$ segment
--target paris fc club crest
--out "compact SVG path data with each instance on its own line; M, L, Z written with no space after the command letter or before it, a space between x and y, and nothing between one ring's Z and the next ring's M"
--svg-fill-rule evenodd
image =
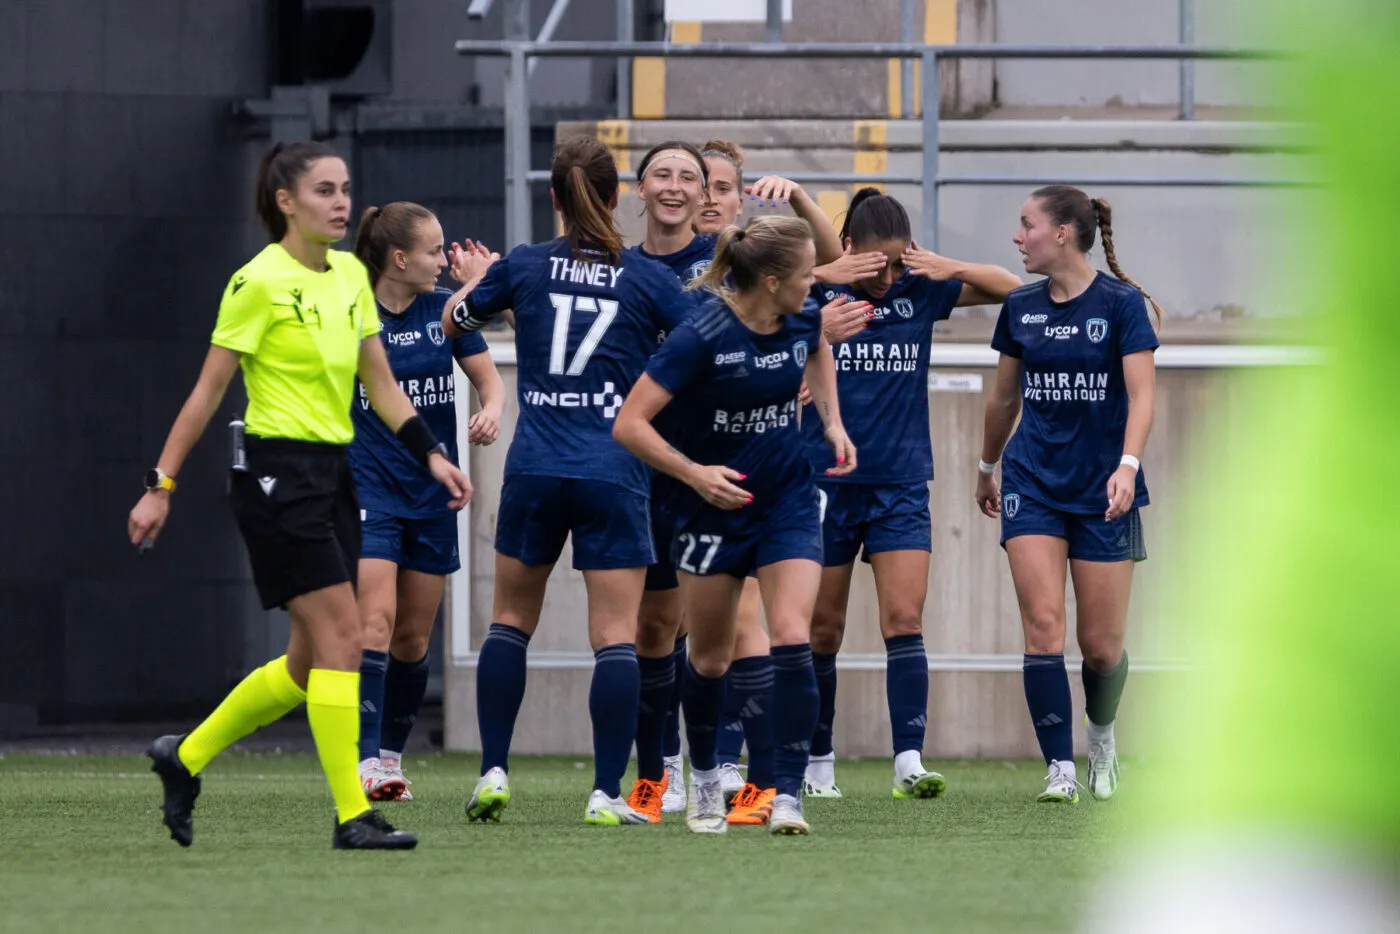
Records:
M914 308L911 300L906 298L900 298L893 301L892 306L895 312L902 318L907 320L912 318L914 314Z
M1019 494L1013 493L1003 494L1002 501L1003 509L1007 519L1014 519L1018 513L1020 508L1021 502Z
M441 321L431 321L426 324L426 329L428 336L435 346L440 346L444 343L445 337L442 326Z
M692 282L703 276L711 265L711 260L705 260L694 263L689 267L686 278L687 283Z
M1090 341L1096 344L1101 342L1107 336L1108 330L1108 322L1102 318L1091 318L1086 323L1086 333Z
M806 341L798 341L793 346L793 356L797 366L800 369L804 369L807 363L808 357L808 345Z

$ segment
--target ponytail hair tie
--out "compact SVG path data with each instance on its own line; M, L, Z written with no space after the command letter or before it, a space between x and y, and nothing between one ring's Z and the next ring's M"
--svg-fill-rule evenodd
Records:
M733 240L736 242L742 241L746 237L747 231L740 227L733 236Z

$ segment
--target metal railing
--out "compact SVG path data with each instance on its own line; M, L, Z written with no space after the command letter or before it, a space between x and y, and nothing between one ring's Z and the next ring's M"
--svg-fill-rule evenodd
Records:
M531 184L549 180L548 171L532 171L529 159L530 105L528 81L528 63L535 57L845 59L913 59L921 61L923 174L797 173L791 177L799 183L856 184L918 184L922 191L923 242L936 251L939 243L939 188L948 185L986 185L1035 187L1053 181L1085 186L1286 187L1311 184L1301 180L1257 177L1055 178L941 175L939 170L940 142L941 61L963 59L1114 60L1223 61L1281 61L1289 56L1279 51L1233 47L1000 45L996 44L930 45L904 43L712 43L681 45L663 42L551 42L460 40L455 47L459 54L508 58L504 108L506 155L505 161L507 248L531 240Z

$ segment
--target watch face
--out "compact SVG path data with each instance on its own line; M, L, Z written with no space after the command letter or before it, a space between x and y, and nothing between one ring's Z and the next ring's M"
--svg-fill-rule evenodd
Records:
M153 490L159 488L161 483L160 472L156 469L150 469L145 475L145 486L147 490Z

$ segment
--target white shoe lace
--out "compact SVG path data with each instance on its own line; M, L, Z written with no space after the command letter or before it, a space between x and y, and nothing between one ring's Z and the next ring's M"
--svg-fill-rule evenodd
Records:
M1050 764L1048 773L1045 777L1047 784L1047 790L1072 796L1077 788L1083 787L1078 781L1073 772L1057 759Z
M726 815L721 784L717 782L696 783L693 787L695 814L699 818L722 817Z

